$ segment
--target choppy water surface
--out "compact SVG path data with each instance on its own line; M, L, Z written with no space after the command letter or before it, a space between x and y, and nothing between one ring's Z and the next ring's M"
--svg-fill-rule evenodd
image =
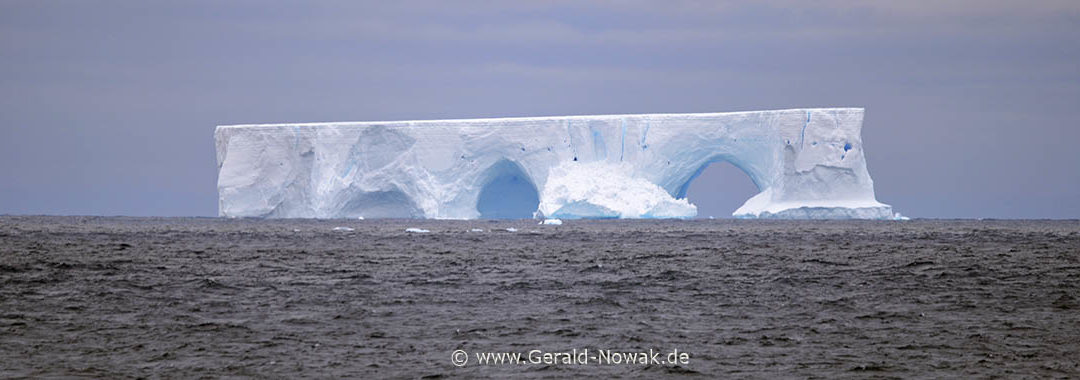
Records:
M0 217L0 377L81 376L108 377L170 376L345 377L699 377L770 376L867 377L1080 376L1080 221L922 221L894 222L672 221L568 221L562 226L536 225L534 221L270 221L168 218ZM477 365L474 358L462 368L451 364L451 352L558 352L585 349L681 351L690 354L687 365ZM430 233L406 233L411 226Z

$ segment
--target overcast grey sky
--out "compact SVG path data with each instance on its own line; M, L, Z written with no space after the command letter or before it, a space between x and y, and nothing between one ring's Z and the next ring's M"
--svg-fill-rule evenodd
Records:
M629 113L706 112L836 106L866 107L863 139L878 198L904 214L916 217L1078 218L1080 212L1080 37L1080 1L890 1L871 6L861 1L623 1L619 2L477 1L270 2L266 1L0 1L0 214L211 215L218 213L212 131L217 124ZM711 169L694 183L690 199L702 205L702 215L723 215L713 204L740 204L749 180Z

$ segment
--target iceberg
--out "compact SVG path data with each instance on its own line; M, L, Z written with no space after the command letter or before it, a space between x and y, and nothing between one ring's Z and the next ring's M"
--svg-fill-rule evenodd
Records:
M558 218L692 218L698 209L685 198L690 184L711 163L726 161L745 172L760 191L732 213L737 218L832 219L894 219L892 207L877 201L866 164L861 136L863 108L813 108L747 112L578 116L406 121L238 125L217 126L215 136L218 172L219 215L227 217L308 218L410 218L465 219L513 217Z

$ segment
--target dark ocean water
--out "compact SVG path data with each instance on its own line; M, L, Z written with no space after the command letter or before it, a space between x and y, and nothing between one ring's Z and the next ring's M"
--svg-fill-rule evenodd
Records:
M521 377L819 377L971 378L990 377L1080 378L1080 221L908 221L904 222L708 221L567 221L563 226L542 226L533 221L385 221L233 220L202 218L0 217L0 377L318 377L322 378ZM477 364L476 352L564 352L575 350L686 352L689 361L679 364ZM454 350L463 350L470 359L462 368L451 363ZM408 227L427 229L430 233L405 233Z

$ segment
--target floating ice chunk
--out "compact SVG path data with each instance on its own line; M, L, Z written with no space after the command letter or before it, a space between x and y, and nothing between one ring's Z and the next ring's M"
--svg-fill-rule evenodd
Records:
M355 230L354 228L339 226L340 227L335 227L331 230L335 231L339 231L350 232Z
M473 228L469 230L471 231L469 232L484 232L484 230L482 229L477 228Z
M508 232L516 232L519 230L517 229L512 227L510 228L509 228L504 229Z
M362 216L358 216L357 219L359 220L363 220L366 219Z
M561 225L563 224L562 220L558 219L546 219L541 222L538 224L545 225Z
M426 229L414 228L408 228L404 231L406 232L413 233L429 233L430 231Z

